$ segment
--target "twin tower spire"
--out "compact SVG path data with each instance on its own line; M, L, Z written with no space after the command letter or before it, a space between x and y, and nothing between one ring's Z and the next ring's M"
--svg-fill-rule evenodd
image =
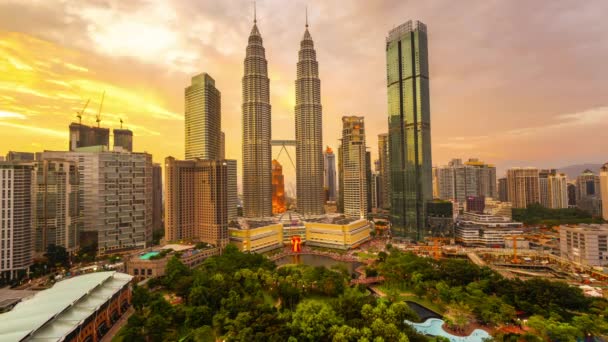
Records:
M272 196L271 165L272 161L271 146L271 107L269 99L269 82L266 57L262 38L257 26L257 15L254 2L254 23L248 41L244 63L244 75L242 80L243 146L243 213L246 218L272 217ZM300 47L297 66L295 117L296 155L296 182L297 210L304 215L319 215L324 213L323 164L322 153L322 108L320 98L320 80L318 74L318 64L313 42L308 29L308 17L306 12L305 32Z

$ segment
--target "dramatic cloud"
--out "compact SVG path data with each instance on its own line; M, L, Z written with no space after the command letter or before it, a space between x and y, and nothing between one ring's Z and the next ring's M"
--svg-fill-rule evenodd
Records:
M608 160L604 150L608 115L608 71L605 60L608 55L608 1L548 1L540 2L486 1L341 1L290 1L258 1L258 25L264 39L269 66L274 139L292 139L294 135L294 85L298 48L304 29L304 8L308 5L310 28L319 58L324 119L324 144L337 147L342 115L365 115L367 130L367 142L375 158L378 134L387 131L386 109L385 38L391 28L409 19L419 19L428 25L430 62L431 108L434 164L442 164L454 157L480 157L503 168L516 164L556 167L577 162L598 162ZM103 90L107 93L102 110L102 126L118 127L120 118L135 132L135 149L152 152L157 163L169 155L183 158L183 90L195 74L205 71L213 76L222 94L222 127L227 136L227 156L241 160L241 82L246 43L252 22L252 1L111 0L52 1L8 0L0 1L0 136L0 151L15 150L65 149L68 140L67 126L88 99L92 99L82 121L93 124ZM293 183L294 173L284 153L281 158L288 181Z

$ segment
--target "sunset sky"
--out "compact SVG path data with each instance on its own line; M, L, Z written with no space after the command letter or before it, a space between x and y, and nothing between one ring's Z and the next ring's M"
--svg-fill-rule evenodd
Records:
M294 85L299 44L304 31L304 15L306 5L320 69L325 144L337 149L343 115L365 115L368 147L377 158L377 134L387 131L386 103L385 38L391 28L413 18L427 24L429 41L433 165L440 165L455 157L478 157L499 167L499 175L510 166L559 167L582 162L608 162L608 1L401 1L309 1L257 1L258 25L264 41L269 68L274 139L294 139ZM157 163L170 155L183 159L184 149L183 115L184 91L192 76L204 71L213 76L222 95L222 129L226 132L227 157L239 160L239 175L241 170L241 82L247 38L252 25L252 2L207 0L188 1L100 0L59 1L0 0L0 156L11 150L23 151L64 150L68 145L68 126L88 98L92 99L82 123L94 124L102 92L106 91L101 126L118 127L120 117L135 134L134 150L152 153ZM280 157L289 183L293 182L295 173L286 158Z

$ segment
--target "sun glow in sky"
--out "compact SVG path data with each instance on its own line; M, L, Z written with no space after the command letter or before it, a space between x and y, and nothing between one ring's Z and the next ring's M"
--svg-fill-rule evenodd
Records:
M548 1L540 2L470 1L465 4L450 1L406 2L398 0L376 1L258 1L258 25L264 40L269 69L274 139L294 139L294 101L297 55L304 28L304 8L308 4L310 28L319 61L322 95L324 144L337 150L342 115L365 115L368 143L374 159L377 155L377 134L387 131L384 39L391 28L411 18L427 23L429 38L433 164L444 164L450 159L476 157L504 168L514 166L558 167L581 162L605 162L608 158L605 147L608 128L608 24L603 16L608 12L608 1ZM158 163L168 155L183 158L183 93L192 76L204 71L211 74L222 94L222 128L227 134L227 157L241 160L241 82L247 38L251 27L251 1L158 1L114 0L52 1L0 0L0 155L10 150L33 151L67 149L69 124L90 98L82 123L94 124L102 93L106 92L102 113L102 126L117 128L121 118L134 133L134 150L151 152ZM295 175L285 154L281 158L289 189Z

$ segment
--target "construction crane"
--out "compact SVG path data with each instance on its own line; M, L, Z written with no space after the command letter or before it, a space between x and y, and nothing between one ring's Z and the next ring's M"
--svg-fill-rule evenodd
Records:
M96 117L96 120L98 128L100 127L101 117L101 113L104 100L105 96L105 90L102 94L101 104L100 102L100 104L98 113Z
M82 117L90 101L90 97L86 102L84 106L81 111L76 111L78 120L80 125L82 121Z
M537 239L541 237L537 234L518 234L514 235L508 236L508 238L512 238L513 242L513 258L511 261L512 263L517 264L521 263L521 260L518 258L517 253L517 242L518 238L524 238L522 239L531 238L535 238Z
M440 242L443 241L450 241L450 238L444 237L427 237L426 240L429 240L433 243L426 246L418 246L418 249L423 250L429 251L429 255L432 255L435 260L439 260L442 255Z

